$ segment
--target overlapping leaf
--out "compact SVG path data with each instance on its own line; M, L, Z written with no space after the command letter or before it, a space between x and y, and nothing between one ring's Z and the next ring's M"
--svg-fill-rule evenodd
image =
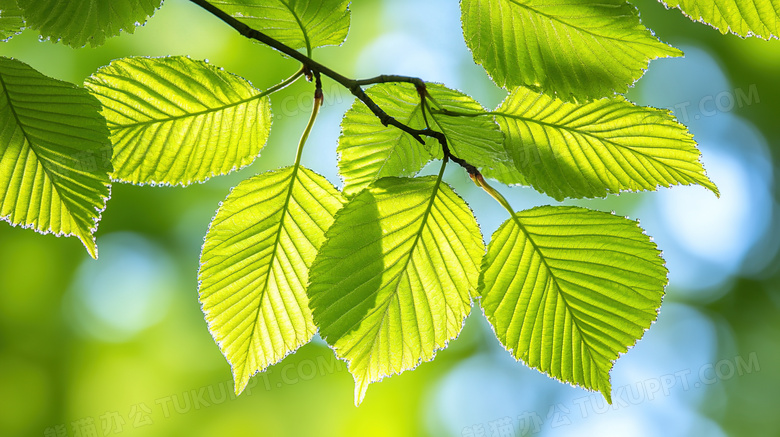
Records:
M467 117L459 116L451 116L434 113L431 117L431 127L444 133L447 139L451 152L457 157L463 159L483 171L501 172L505 164L511 161L503 146L504 138L492 116ZM477 102L467 95L440 85L430 85L427 90L441 109L458 113L484 113L485 109Z
M270 100L247 81L201 61L196 61L185 57L143 58L124 58L103 68L86 80L86 86L103 104L103 114L107 120L115 150L113 159L115 170L113 178L120 181L133 183L188 184L205 180L212 176L225 174L252 163L266 143L271 127Z
M483 263L480 285L483 309L500 341L516 358L558 379L602 392L611 403L611 389L609 373L615 360L639 339L655 319L663 296L667 272L656 246L635 222L606 213L571 207L551 207L547 206L518 213L502 225L493 236Z
M295 49L305 49L310 53L313 48L329 45L339 45L346 39L350 25L349 0L209 0L210 3L247 25Z
M340 154L339 169L345 183L344 194L353 195L377 179L387 176L411 176L420 171L430 160L442 157L442 149L437 140L427 137L424 145L415 140L412 136L393 126L386 126L362 103L357 100L342 120L342 132L337 150ZM464 94L437 84L427 84L427 91L441 107L435 107L433 113L426 112L430 129L445 133L450 149L455 155L478 167L493 168L496 164L510 161L503 146L503 136L491 117L457 117L442 114L436 110L484 113L484 107ZM413 85L392 83L375 85L366 92L386 113L414 129L426 129L426 125L420 96Z
M19 8L15 0L0 0L0 41L6 41L21 31L25 24L24 20L22 16L22 12Z
M376 116L358 99L346 113L341 124L342 131L336 151L340 154L339 170L344 182L344 195L353 196L374 181L385 176L411 176L417 173L434 157L441 156L435 140L427 139L427 145L421 144L410 135L393 126L384 126ZM383 84L373 86L366 91L367 95L389 115L412 128L421 129L425 127L420 97L413 85L405 84Z
M89 44L93 47L102 45L106 38L118 35L122 31L133 33L136 27L147 20L161 4L163 0L105 0L101 1L89 0L17 0L28 26L38 30L43 37L50 38L76 48Z
M498 85L510 88L523 85L537 87L549 94L555 93L563 99L588 99L626 92L629 86L642 75L650 60L661 57L682 56L681 52L660 42L650 31L641 24L637 10L624 0L607 0L596 2L585 0L559 0L540 2L525 0L462 0L461 5L464 36L476 62L484 67Z
M564 198L597 197L626 190L654 190L659 186L698 184L718 193L717 187L709 180L699 160L700 154L692 137L684 126L676 122L669 111L634 105L621 97L607 98L584 104L569 103L523 88L517 88L493 114L506 137L506 147L515 164L516 171L495 176L504 183L528 183L540 191L560 200Z
M743 37L756 36L766 39L776 38L780 37L780 1L773 0L660 0L668 7L677 7L692 20L702 22L716 28L723 34L730 32Z
M239 184L221 205L211 225L204 244L199 275L200 285L200 300L211 332L233 369L236 393L243 391L252 375L277 362L310 340L316 330L311 315L305 290L308 280L308 270L333 220L333 215L342 205L341 196L326 179L304 168L290 167L256 176Z
M79 237L92 257L97 257L97 249L93 235L109 195L109 181L111 149L105 122L99 113L100 104L85 91L70 84L46 77L25 64L12 59L0 57L0 218L12 224L31 228L43 234L49 233Z
M346 361L356 383L355 403L361 402L370 383L391 375L415 368L419 363L433 359L435 351L442 348L461 331L464 320L470 309L471 294L475 288L479 262L484 252L480 231L472 213L463 200L433 176L419 179L382 178L356 196L337 214L333 225L326 233L326 241L312 266L308 293L315 322L322 336L334 349L337 355Z

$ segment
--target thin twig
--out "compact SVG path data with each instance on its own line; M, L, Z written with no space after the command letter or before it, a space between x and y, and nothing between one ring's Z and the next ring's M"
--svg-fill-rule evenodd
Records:
M430 137L435 139L440 143L444 156L466 169L470 175L479 174L478 170L473 166L451 154L445 135L429 128L417 129L402 123L388 114L371 99L365 92L361 86L384 83L409 83L415 85L424 103L428 95L425 83L422 79L413 77L394 75L382 75L372 78L359 80L351 79L314 60L310 57L243 23L205 0L189 0L229 25L243 36L260 42L300 62L306 72L311 72L317 80L321 91L320 74L329 77L350 91L354 96L368 107L384 126L393 126L407 133L420 143L425 144L423 137Z

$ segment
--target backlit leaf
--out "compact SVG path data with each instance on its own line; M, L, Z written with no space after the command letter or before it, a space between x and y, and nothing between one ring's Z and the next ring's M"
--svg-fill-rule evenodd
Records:
M204 62L182 57L152 58L136 57L115 61L88 78L85 85L101 101L114 146L114 179L123 182L185 185L206 180L212 176L225 174L252 163L267 141L271 124L270 100L247 81Z
M22 17L22 12L17 5L16 0L0 0L0 41L6 41L21 31L25 24L24 20Z
M679 8L687 16L693 20L704 23L716 28L724 34L729 32L743 37L756 36L766 39L776 38L780 37L780 1L774 0L687 0L673 1L661 0L666 6Z
M555 378L593 390L599 390L611 403L611 386L609 374L615 360L638 340L655 319L663 297L667 271L655 245L635 222L606 213L571 207L553 207L547 206L521 212L507 221L494 233L482 266L483 272L480 278L481 303L485 313L502 345L517 359Z
M243 391L252 375L281 360L311 339L316 330L312 320L305 288L308 282L308 270L333 220L333 215L342 205L341 195L327 180L305 168L289 167L255 176L239 184L221 205L209 229L201 255L200 282L200 301L212 334L233 369L236 393Z
M342 121L342 132L337 150L340 154L339 169L345 183L344 193L349 196L354 195L374 181L385 176L412 176L419 172L430 160L442 157L442 148L438 141L429 137L423 137L427 143L421 144L410 135L393 126L385 126L361 101L356 101ZM430 129L445 133L451 152L456 156L480 168L490 168L510 160L503 146L503 136L495 122L489 117L455 117L436 112L441 110L484 113L484 108L467 95L439 84L427 83L427 91L440 106L434 107L432 114L425 110ZM375 85L368 89L367 94L392 117L415 129L423 129L427 127L423 117L421 98L412 84L391 83Z
M162 0L17 0L28 26L38 30L43 37L50 38L76 48L89 44L93 47L102 45L107 38L118 35L122 31L133 33L136 27L143 23L161 6Z
M305 49L310 53L314 48L330 45L339 45L346 39L350 25L349 0L209 0L210 3L247 25L295 49Z
M377 181L350 201L336 216L333 226L326 233L326 240L312 266L308 293L315 322L322 336L334 349L338 357L345 360L355 380L355 403L361 403L369 384L391 375L415 368L422 362L433 360L436 350L446 347L447 343L458 335L469 312L472 293L475 289L479 262L485 250L478 226L470 209L450 188L432 176L418 179L383 178Z
M461 6L463 27L465 39L477 63L483 66L498 85L510 88L522 85L536 87L549 94L555 94L566 100L588 99L626 92L629 85L641 77L650 60L661 57L682 56L681 52L661 42L641 23L636 8L623 0L556 0L541 2L526 0L461 0Z
M524 88L517 88L493 114L506 137L506 147L515 164L516 171L494 176L506 184L527 183L560 201L564 198L599 197L622 191L655 190L659 186L699 184L718 194L718 189L708 178L699 160L700 155L692 136L685 127L677 122L669 111L635 105L620 96L602 99L583 104L568 103Z
M71 84L46 77L24 63L0 56L0 218L11 224L31 228L40 233L79 237L92 257L97 258L97 249L93 235L109 195L111 164L111 149L105 122L99 113L100 103L84 90Z

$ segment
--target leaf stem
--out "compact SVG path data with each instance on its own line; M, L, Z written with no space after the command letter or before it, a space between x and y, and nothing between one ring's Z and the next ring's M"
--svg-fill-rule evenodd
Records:
M305 68L302 66L298 71L288 78L278 84L271 87L260 93L259 97L263 97L272 94L281 90L291 85L299 79L305 72Z
M297 169L300 164L304 147L307 140L311 132L323 101L323 96L321 86L318 86L315 91L314 103L310 117L306 127L303 132L298 145L294 166Z
M481 174L476 175L471 177L475 184L480 187L492 197L507 210L515 221L519 221L517 217L514 210L504 196L487 183Z

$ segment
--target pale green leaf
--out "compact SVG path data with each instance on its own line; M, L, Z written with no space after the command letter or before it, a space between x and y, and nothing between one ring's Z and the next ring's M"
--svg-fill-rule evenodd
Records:
M385 176L411 176L419 172L429 161L443 156L441 146L437 140L424 136L426 143L422 145L410 135L393 126L385 126L361 101L356 101L342 121L342 132L337 150L340 154L339 167L345 184L344 191L347 196L354 195L374 181ZM445 115L440 111L469 112L484 113L484 108L467 95L439 84L427 83L427 91L438 105L433 108L433 114L426 110L427 120L431 129L445 134L451 153L477 167L493 167L496 163L509 161L503 145L503 136L495 122L490 117L458 117ZM372 86L366 92L382 109L402 123L415 129L427 128L423 115L421 99L415 87L410 84L391 83Z
M718 189L708 178L699 160L700 154L692 137L685 126L678 123L669 111L634 105L620 96L602 99L583 104L568 103L524 88L517 88L493 114L506 137L506 148L515 164L516 172L498 175L497 179L507 184L526 183L559 200L564 198L599 197L622 191L654 190L659 186L700 184L718 194Z
M114 179L122 182L185 185L206 180L212 176L225 174L254 162L267 140L271 124L270 100L247 81L204 62L182 57L152 58L136 57L114 61L86 80L85 86L101 101L114 146Z
M89 44L93 47L102 45L106 39L117 35L122 31L133 33L136 27L143 23L161 6L163 0L17 0L28 26L38 30L43 37L50 38L76 48Z
M461 0L461 7L464 36L476 62L484 67L498 85L510 88L522 85L536 87L549 94L556 94L565 100L588 99L626 92L629 86L641 76L651 60L661 57L682 56L681 52L661 42L641 23L636 8L623 0L606 0L595 2L588 0L555 0L543 2L533 2L529 0Z
M638 340L655 319L663 297L667 271L660 253L636 222L606 213L573 207L553 207L547 206L521 212L507 221L494 233L483 263L480 280L481 304L499 340L515 358L555 378L601 392L611 403L611 387L609 373L615 360Z
M22 16L22 12L19 8L15 0L0 0L0 41L7 41L13 36L19 33L25 24L24 20Z
M344 116L341 126L342 131L337 148L339 155L339 171L344 181L344 195L353 196L374 181L385 176L412 176L421 170L431 159L441 156L440 148L436 154L438 144L435 140L427 139L427 145L421 144L410 135L393 126L384 126L376 116L361 101L357 100ZM416 129L423 129L425 124L422 114L421 99L413 85L392 83L372 86L365 93L389 115L395 118L400 122Z
M723 34L732 33L743 37L756 36L765 39L780 38L780 1L776 0L683 0L679 1L667 0L661 0L668 8L673 7L679 8L689 18L709 25L717 29Z
M355 380L355 403L361 402L370 383L415 367L434 358L435 353L458 335L470 310L471 297L477 284L479 262L485 250L478 226L470 209L450 188L433 177L416 179L383 178L377 181L350 201L336 216L333 226L326 233L326 240L312 266L308 291L314 319L323 338L331 345L338 357L345 360Z
M504 147L504 137L492 116L485 116L485 108L480 104L470 97L458 91L450 89L440 85L429 85L428 91L436 103L441 106L436 109L455 113L476 114L484 114L476 117L453 116L436 113L431 115L431 128L443 132L447 138L450 151L456 156L483 171L494 172L501 172L504 166L512 163Z
M243 391L252 375L279 361L309 341L315 332L305 288L308 282L308 270L333 220L333 215L342 205L341 195L327 180L305 168L289 167L256 176L239 184L221 205L207 233L201 257L199 298L211 332L233 369L236 393Z
M0 56L0 194L0 218L11 224L31 228L40 233L79 237L92 257L97 258L97 249L93 235L109 196L111 164L111 148L105 121L99 114L100 104L84 90L71 84L46 77L22 62Z
M306 49L310 54L313 48L330 45L339 45L346 39L350 25L349 0L209 0L210 3L247 25L295 49Z

